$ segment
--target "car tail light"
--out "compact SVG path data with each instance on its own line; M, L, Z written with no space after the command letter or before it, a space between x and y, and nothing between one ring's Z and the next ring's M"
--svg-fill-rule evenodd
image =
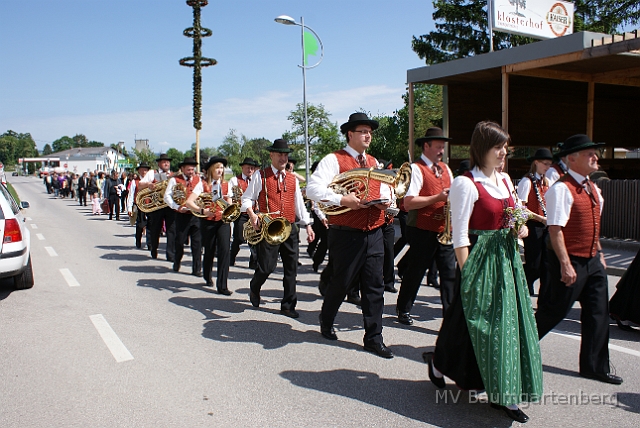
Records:
M3 243L11 243L20 242L22 239L22 235L18 221L19 220L13 219L5 219L5 227L3 239Z

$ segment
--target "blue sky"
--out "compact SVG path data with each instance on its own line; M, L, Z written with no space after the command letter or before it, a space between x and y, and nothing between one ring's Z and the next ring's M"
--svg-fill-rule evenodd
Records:
M3 62L0 72L0 131L30 132L40 148L64 135L84 134L90 139L110 144L123 140L131 148L135 137L149 139L151 148L157 152L173 147L185 151L196 140L192 122L192 69L180 66L177 60L191 55L192 40L182 35L183 30L192 25L192 8L183 0L0 0L0 52ZM212 30L213 36L203 39L203 55L217 59L218 65L203 69L203 95L201 147L218 146L231 128L250 138L263 137L273 140L292 127L286 116L302 99L300 28L274 23L275 16L286 14L299 21L300 17L320 35L325 48L325 58L317 68L307 71L307 101L314 104L322 103L339 124L347 120L349 114L361 108L374 113L389 114L402 106L407 69L425 65L411 49L411 36L424 34L433 29L432 4L430 0L231 0L223 1L212 0L202 10L202 25Z

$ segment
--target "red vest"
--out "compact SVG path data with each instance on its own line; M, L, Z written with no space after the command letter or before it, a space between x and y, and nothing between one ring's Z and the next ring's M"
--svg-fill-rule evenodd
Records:
M592 183L593 193L592 191L593 200L586 191L582 184L577 182L569 173L559 179L567 186L570 191L574 201L570 211L570 216L566 224L563 228L563 232L566 249L569 255L587 258L594 257L597 252L597 245L599 241L600 227L600 204L596 186Z
M294 174L286 173L283 183L279 183L278 180L271 167L261 170L263 184L263 188L258 197L258 205L260 213L269 213L280 212L277 214L271 214L272 218L284 217L291 223L295 223L295 202L296 180Z
M238 184L238 185L244 193L246 191L249 183L241 177L244 175L240 174L236 176Z
M531 186L526 203L528 209L534 213L544 217L546 216L541 207L537 197L536 192L534 188L534 180L531 180L531 177L526 177L532 182ZM546 202L545 195L549 188L547 183L544 182L547 181L543 179L538 187L538 191L541 199L546 208Z
M135 184L135 191L133 197L134 205L138 193L140 189L139 186L140 180L139 178L134 180Z
M214 204L214 206L208 208L213 209L214 213L214 217L208 217L204 219L214 221L222 221L222 209L218 204ZM210 183L204 180L202 181L203 187L203 193L211 193L212 187ZM219 195L224 198L228 192L228 182L221 182L221 189L222 195Z
M496 230L504 228L505 216L505 208L515 206L512 195L505 199L497 199L491 196L481 183L474 180L471 172L467 171L464 175L472 180L478 190L479 196L478 200L475 202L469 222L469 229L482 230ZM503 182L508 190L509 188L506 181L503 177Z
M449 188L451 184L451 180L446 165L442 163L438 163L442 171L441 177L437 177L432 169L420 158L416 163L422 173L423 185L419 192L419 196L432 196L441 193L445 188ZM445 201L440 201L417 210L416 225L419 229L432 231L440 233L444 231L445 215L444 211Z
M557 171L560 176L561 177L565 175L566 173L559 164L555 163L554 162L551 166L551 168L553 168Z
M176 182L176 184L182 184L185 188L185 195L187 199L191 194L196 185L200 182L200 178L197 174L193 176L189 182L187 184L187 182L182 174L178 175L177 174L174 178Z
M330 224L345 226L366 231L372 230L382 226L385 222L385 212L375 207L370 207L357 210L351 210L343 214L328 216ZM339 167L339 172L342 173L360 167L356 159L344 150L340 150L334 153L338 161ZM369 183L369 188L367 200L380 199L380 182L372 179ZM376 167L377 163L376 159L370 155L366 155L366 162L368 167Z

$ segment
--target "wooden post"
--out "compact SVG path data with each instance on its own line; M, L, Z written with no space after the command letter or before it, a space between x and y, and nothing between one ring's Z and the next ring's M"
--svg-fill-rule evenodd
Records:
M443 131L445 136L450 137L450 125L449 121L448 98L448 85L444 85L443 88L442 100L443 104L443 108L442 112L443 116ZM450 146L449 141L445 141L445 149L443 157L443 162L448 164L450 160L450 154L451 150Z
M199 174L200 170L200 159L199 140L199 134L200 130L198 129L196 129L196 149L195 158L197 163L196 170Z
M509 124L509 76L505 66L503 66L501 75L502 77L502 116L501 120L502 122L501 126L508 134ZM503 170L504 172L508 172L508 158L505 159Z
M409 122L408 127L409 125L408 136L409 140L408 143L409 161L413 161L414 157L414 98L413 83L409 83L408 91L409 97Z

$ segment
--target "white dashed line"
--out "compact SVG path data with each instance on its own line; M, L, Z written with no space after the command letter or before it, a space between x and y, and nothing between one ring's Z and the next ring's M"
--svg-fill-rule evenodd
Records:
M102 314L98 314L90 316L91 321L117 362L122 362L134 359L134 358L110 326Z
M635 356L640 358L640 352L635 350L630 349L617 345L609 344L609 349ZM551 333L564 337L576 340L581 342L581 336L567 333L561 333L556 331L552 331Z
M30 224L32 229L38 229L38 228L37 224L33 223Z
M44 247L45 249L51 257L56 257L59 255L56 252L53 248L54 247Z
M36 233L36 235L39 241L40 240L45 240L45 239L43 235L38 233L37 235Z
M71 287L80 286L80 285L73 275L69 269L65 268L60 268L62 269L59 269L62 275L66 281L70 288Z

